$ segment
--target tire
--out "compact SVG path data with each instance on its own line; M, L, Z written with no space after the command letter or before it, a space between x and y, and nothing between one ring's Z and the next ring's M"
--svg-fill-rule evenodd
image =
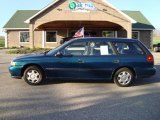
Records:
M24 70L23 78L27 84L28 83L30 85L38 85L42 83L43 77L43 72L36 66L31 66L27 68L26 68L25 72Z
M126 68L120 68L122 69L117 70L113 77L114 83L120 87L126 87L130 86L134 79L133 73L130 69Z

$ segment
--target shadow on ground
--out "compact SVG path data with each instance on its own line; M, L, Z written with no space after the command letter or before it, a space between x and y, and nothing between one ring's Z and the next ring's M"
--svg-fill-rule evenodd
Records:
M0 107L1 105L0 114L1 119L24 120L113 120L117 119L122 120L158 120L160 116L160 110L158 106L160 106L160 93L155 86L154 89L147 88L149 89L139 89L135 91L134 89L130 91L128 88L127 90L121 89L112 91L109 89L105 88L105 90L101 88L91 87L86 88L81 87L83 93L76 93L76 89L73 89L73 91L65 91L65 88L61 89L58 88L53 91L49 91L46 89L39 89L39 92L35 89L31 94L24 92L23 96L19 97L7 98L6 99L0 98ZM70 95L69 94L69 92L73 93ZM64 92L62 95L62 90ZM52 93L57 93L57 95Z

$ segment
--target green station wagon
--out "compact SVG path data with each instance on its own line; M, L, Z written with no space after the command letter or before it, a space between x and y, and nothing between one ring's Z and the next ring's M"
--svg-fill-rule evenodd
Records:
M81 79L88 80L86 79L95 80L113 80L118 86L125 87L130 85L134 80L139 80L136 78L152 77L156 72L154 65L154 59L151 53L140 41L131 39L109 38L77 38L66 42L62 45L48 52L41 54L36 54L28 55L16 58L11 62L11 66L9 68L12 77L23 78L28 84L33 85L37 85L43 82L44 80L49 79L55 80L62 79Z

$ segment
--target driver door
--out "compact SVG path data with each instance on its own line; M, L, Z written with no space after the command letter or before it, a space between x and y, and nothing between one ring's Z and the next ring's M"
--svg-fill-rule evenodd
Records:
M83 62L81 58L87 55L88 51L87 47L88 42L86 41L76 41L74 42L73 42L64 48L59 51L62 55L61 56L57 56L56 61L57 61L55 65L54 64L55 72L54 70L56 77L61 78L81 78L81 74L79 70L79 65Z

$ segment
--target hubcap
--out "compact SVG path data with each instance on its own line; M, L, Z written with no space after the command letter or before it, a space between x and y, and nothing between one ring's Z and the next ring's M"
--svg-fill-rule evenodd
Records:
M27 80L31 83L38 83L41 79L39 72L35 70L29 70L27 73Z
M123 85L126 85L131 82L132 77L130 73L126 71L122 71L124 72L119 73L117 78L119 83Z

